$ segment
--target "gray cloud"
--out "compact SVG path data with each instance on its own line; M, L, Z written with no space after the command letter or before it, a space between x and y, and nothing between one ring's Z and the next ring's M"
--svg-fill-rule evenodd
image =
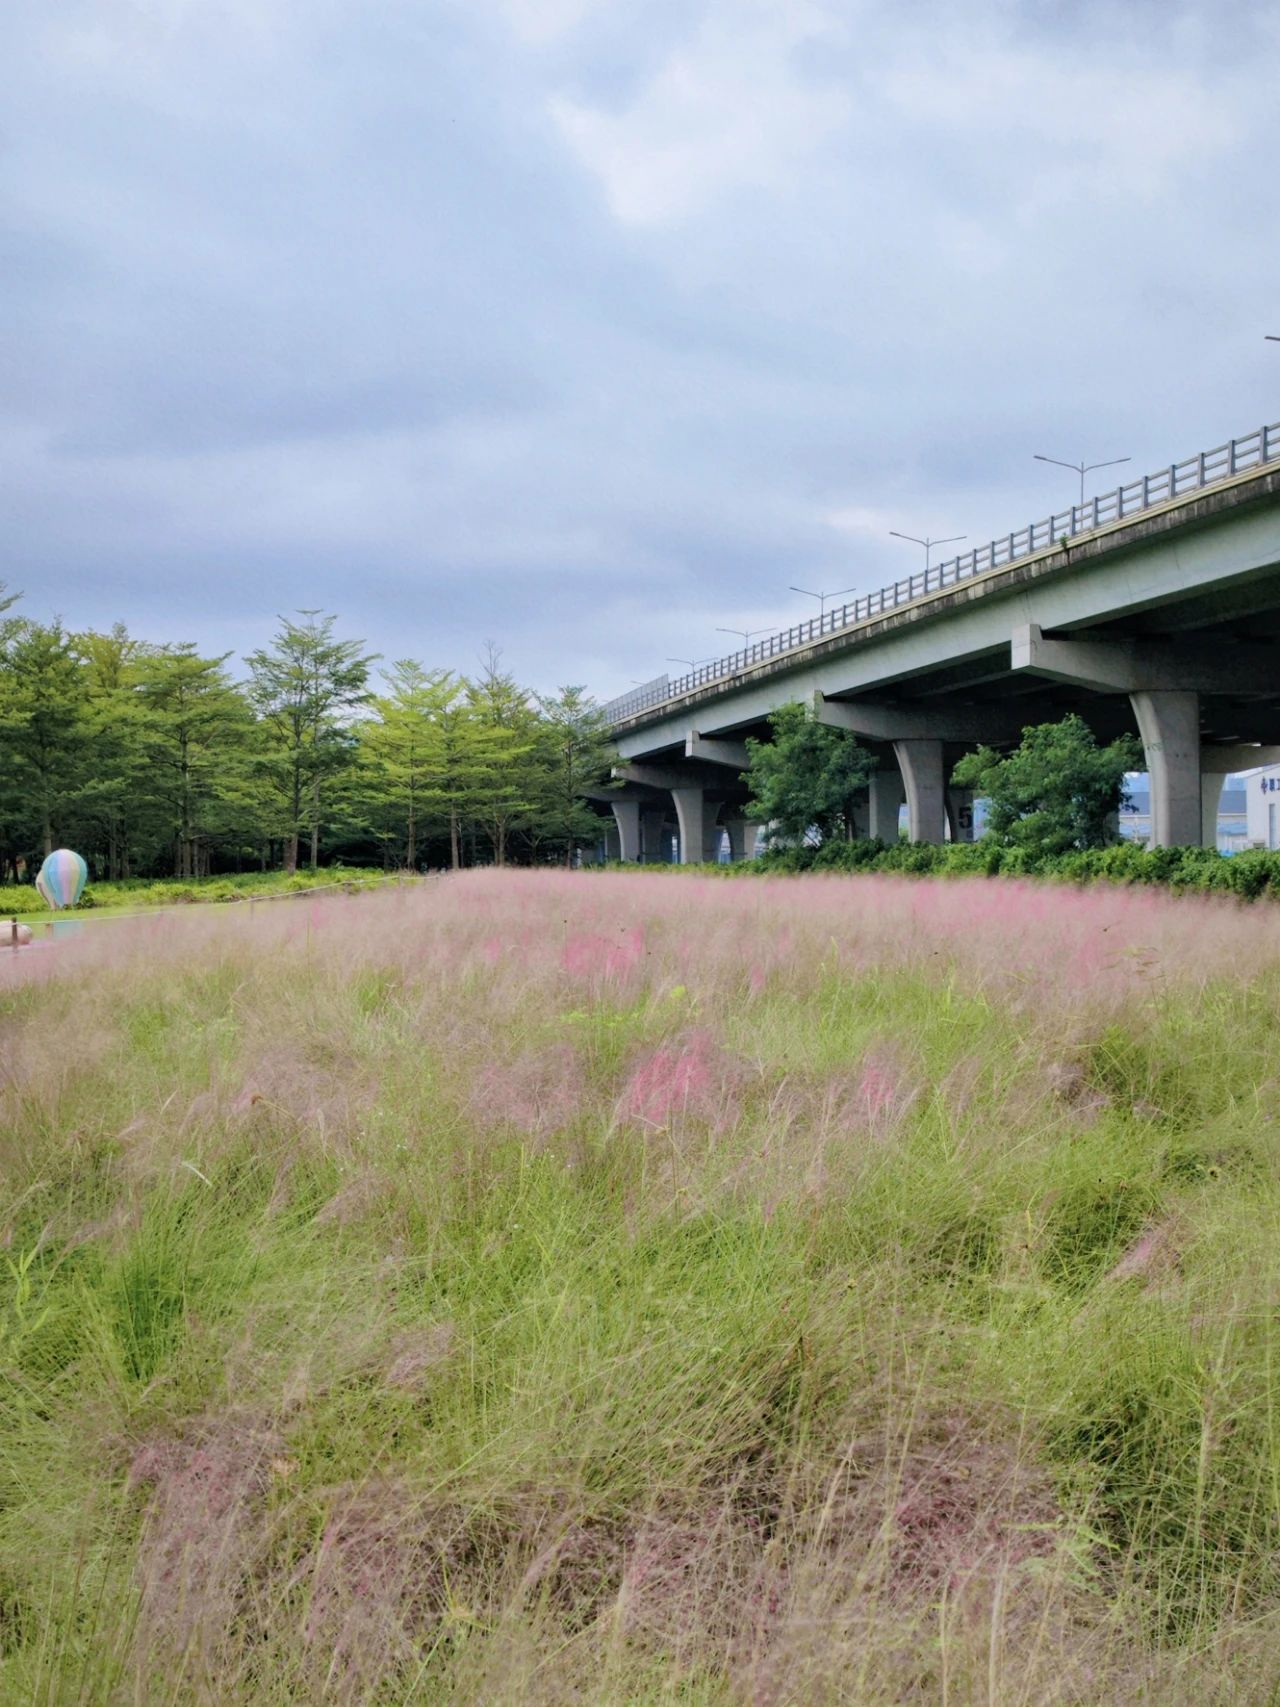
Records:
M888 4L888 0L396 0L372 10L351 0L73 1L56 8L21 0L8 9L0 58L0 264L9 337L0 365L0 485L10 581L28 588L30 610L248 651L270 631L275 611L323 603L385 653L467 665L490 636L537 686L584 679L605 694L716 644L716 623L783 621L796 610L787 584L872 587L904 567L889 527L987 537L1060 503L1065 491L1030 452L1166 461L1279 414L1275 287L1276 23L1262 10L1225 30L1213 5Z

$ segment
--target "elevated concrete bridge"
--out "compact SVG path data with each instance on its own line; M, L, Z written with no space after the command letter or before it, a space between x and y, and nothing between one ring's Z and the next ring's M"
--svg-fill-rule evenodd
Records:
M768 739L768 714L790 700L814 704L821 720L853 732L880 760L861 811L865 832L893 839L904 797L913 841L972 835L972 803L948 785L955 761L978 745L1014 746L1025 726L1078 712L1103 741L1134 730L1142 741L1151 782L1152 840L1157 845L1212 843L1222 780L1229 771L1280 759L1280 424L1274 424L1117 489L673 680L663 678L606 706L621 759L619 792L608 799L616 825L612 851L624 859L660 857L673 813L683 861L707 858L726 829L733 858L749 852L755 829L746 816L746 738Z

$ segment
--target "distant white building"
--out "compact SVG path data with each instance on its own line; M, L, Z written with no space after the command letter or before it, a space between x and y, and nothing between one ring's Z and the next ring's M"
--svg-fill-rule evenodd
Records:
M1232 775L1225 778L1219 805L1216 843L1219 853L1232 854L1250 845L1253 839L1248 813L1252 808L1253 795L1248 793L1247 775ZM1148 779L1145 774L1130 777L1127 784L1128 801L1120 813L1120 833L1124 839L1147 843L1151 833ZM1277 784L1276 799L1280 804L1280 784Z
M1246 793L1247 845L1275 849L1280 848L1280 766L1274 765L1258 768L1243 774L1241 778Z

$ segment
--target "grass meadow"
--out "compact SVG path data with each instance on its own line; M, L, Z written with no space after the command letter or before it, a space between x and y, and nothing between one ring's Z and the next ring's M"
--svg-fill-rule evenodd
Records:
M233 874L201 879L147 878L92 882L74 916L78 919L100 918L104 912L114 921L125 912L195 904L253 902L346 885L357 887L388 882L386 871L362 868L322 868L314 873L304 869L288 875L279 871ZM36 928L49 925L54 916L32 883L0 885L0 947L4 941L3 925L13 917Z
M20 1703L563 1703L777 1707L788 1704L1274 1703L1280 1663L1280 912L1164 893L894 877L763 879L472 872L399 890L155 917L0 959L0 1701Z

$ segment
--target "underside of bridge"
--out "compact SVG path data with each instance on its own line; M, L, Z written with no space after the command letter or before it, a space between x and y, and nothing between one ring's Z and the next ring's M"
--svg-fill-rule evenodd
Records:
M1269 469L1163 513L990 576L796 655L632 719L618 729L620 791L598 803L615 820L613 854L625 858L665 858L674 844L686 863L713 856L723 828L736 858L755 843L742 776L748 738L769 739L768 713L789 699L814 704L820 720L847 729L880 760L862 809L865 832L892 840L905 798L911 839L931 841L972 835L971 803L947 785L957 760L979 745L1016 746L1025 727L1078 713L1102 743L1128 731L1141 739L1151 780L1153 844L1213 844L1221 783L1228 772L1280 759L1280 470Z

